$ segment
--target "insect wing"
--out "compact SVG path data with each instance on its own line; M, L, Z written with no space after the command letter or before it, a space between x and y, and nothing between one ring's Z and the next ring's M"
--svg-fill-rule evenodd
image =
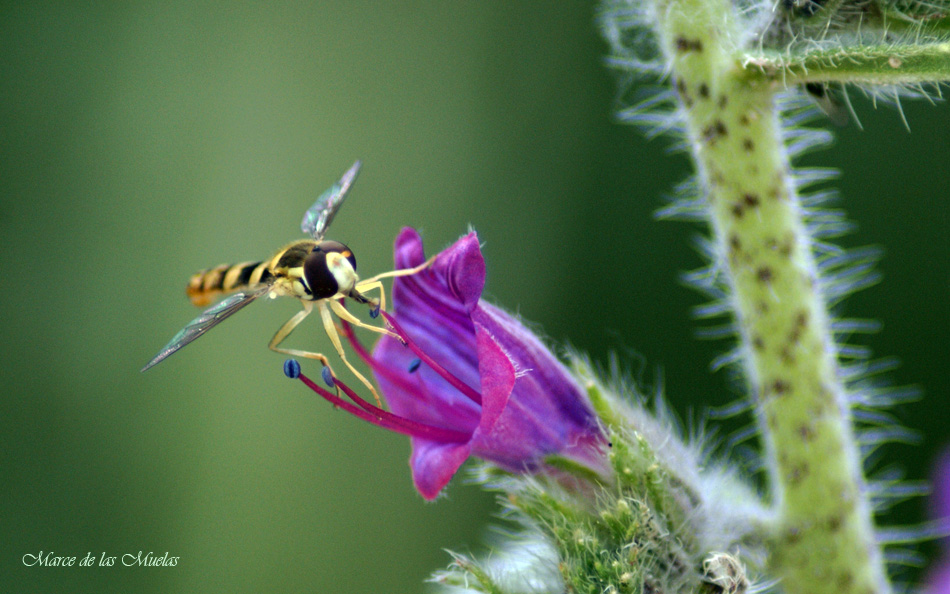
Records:
M190 343L268 291L270 287L266 286L248 293L242 292L230 296L206 310L176 334L162 350L140 370L143 372L156 365L174 353Z
M361 167L361 162L357 160L336 184L322 194L304 216L301 225L301 230L317 241L322 240L332 220L342 204Z

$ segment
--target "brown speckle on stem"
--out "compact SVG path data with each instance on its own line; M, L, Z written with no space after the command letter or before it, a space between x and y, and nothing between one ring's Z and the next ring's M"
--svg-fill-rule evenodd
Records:
M692 52L702 52L703 47L701 41L697 39L689 39L683 36L678 36L675 41L675 45L677 52L681 53Z
M815 433L813 429L808 425L802 425L798 428L798 432L801 437L803 441L811 441L814 437Z
M770 388L770 392L778 396L782 396L790 390L790 385L787 381L780 379L775 379L771 384Z
M685 83L682 79L677 79L675 85L678 94L681 98L683 102L686 107L691 107L693 104L693 100L688 91L687 87Z
M798 484L808 475L809 467L807 463L803 462L790 469L788 477L789 484L794 486Z
M791 365L795 362L795 358L791 350L786 345L780 349L779 355L782 361L786 365Z
M727 129L724 123L720 120L717 120L703 129L703 139L712 146L719 138L727 135Z

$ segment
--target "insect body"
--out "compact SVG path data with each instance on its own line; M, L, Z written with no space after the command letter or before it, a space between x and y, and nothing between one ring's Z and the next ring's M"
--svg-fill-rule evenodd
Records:
M223 265L197 273L191 277L186 292L193 304L197 306L205 306L221 295L268 285L272 296L291 296L306 300L327 299L341 292L364 302L360 294L352 292L358 279L355 275L356 264L355 257L346 245L334 241L300 240L285 246L270 259L262 262L246 262L234 265ZM333 271L343 277L338 280Z
M334 186L325 192L305 214L300 228L312 238L296 241L284 247L268 260L220 266L195 274L190 280L186 292L194 305L204 306L220 295L232 294L206 310L177 334L141 371L149 369L194 340L259 297L290 296L300 300L304 308L282 326L270 341L269 347L276 352L320 360L327 368L330 364L324 355L303 350L280 348L280 344L315 308L319 310L326 331L343 362L370 390L379 403L379 398L369 381L354 368L346 358L330 311L355 326L400 339L387 329L363 323L344 308L340 301L347 297L371 307L371 316L376 317L381 309L385 309L385 293L380 279L414 274L424 269L429 261L416 268L384 273L361 281L356 272L356 260L352 251L342 243L323 239L329 225L341 205L361 166L358 160ZM366 298L365 293L379 289L379 299Z

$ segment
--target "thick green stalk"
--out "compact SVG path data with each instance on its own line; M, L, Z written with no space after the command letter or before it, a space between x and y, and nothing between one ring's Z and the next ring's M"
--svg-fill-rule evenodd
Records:
M688 135L708 202L709 219L725 273L731 286L734 311L739 326L750 389L755 398L769 466L773 501L778 517L769 565L787 594L881 594L889 591L879 547L875 542L870 506L862 489L861 465L843 385L838 378L836 352L824 303L818 289L817 271L782 140L775 95L779 86L765 77L752 77L742 66L740 27L729 0L656 0L654 6L662 48L671 65L674 84L686 115Z

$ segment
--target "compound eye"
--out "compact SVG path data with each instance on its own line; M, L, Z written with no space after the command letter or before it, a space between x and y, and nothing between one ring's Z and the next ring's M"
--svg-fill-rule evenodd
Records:
M305 259L303 268L304 276L312 294L313 300L331 297L338 292L338 285L334 276L327 265L327 253L315 248Z
M333 241L324 241L319 243L307 257L304 262L304 276L311 291L314 300L332 297L340 291L340 281L331 269L328 259L328 254L335 253L342 255L350 263L355 273L356 263L355 257L346 245ZM346 278L342 281L346 284Z

